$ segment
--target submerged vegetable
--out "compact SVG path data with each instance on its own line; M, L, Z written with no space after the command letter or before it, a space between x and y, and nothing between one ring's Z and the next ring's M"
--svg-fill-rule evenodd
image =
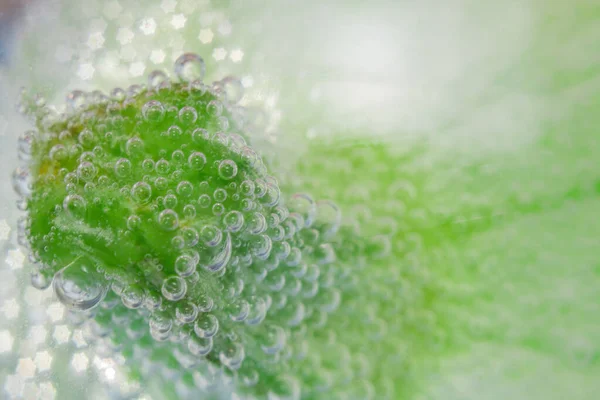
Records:
M379 370L368 359L368 342L385 335L386 322L374 309L363 315L359 309L354 315L362 319L346 322L357 329L357 344L336 341L337 328L326 324L346 297L356 296L356 270L370 267L370 260L385 258L391 251L390 232L361 230L357 221L345 220L335 202L313 199L308 193L281 193L276 171L270 170L269 162L251 146L258 132L246 110L236 105L242 87L231 77L207 87L201 82L205 66L198 55L184 54L175 63L176 82L160 72L150 74L147 87L133 86L126 91L116 88L111 94L74 92L68 96L69 113L58 116L43 106L22 102L23 109L35 117L37 131L29 132L22 141L22 154L29 166L15 171L15 187L27 202L26 239L38 267L32 282L41 289L51 284L59 300L69 308L93 318L100 336L108 338L131 363L154 363L164 370L165 385L174 378L179 396L224 387L240 394L286 398L311 397L326 392L393 397L393 384L388 376L366 378Z

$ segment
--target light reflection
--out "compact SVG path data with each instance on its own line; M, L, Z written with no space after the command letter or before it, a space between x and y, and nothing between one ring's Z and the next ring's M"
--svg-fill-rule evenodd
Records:
M203 44L207 44L211 42L213 39L214 35L211 29L207 28L206 29L202 29L199 34L198 38Z
M44 350L37 353L34 360L35 364L40 372L46 371L50 369L51 367L52 361L52 357L50 353L48 351Z
M73 355L71 364L75 371L80 373L84 371L88 368L89 360L87 356L83 353L77 353Z
M180 29L184 27L187 20L187 18L182 14L177 14L172 17L171 21L171 25L176 29Z
M14 340L10 332L6 330L2 330L4 331L0 331L0 353L3 353L11 351L12 349L13 344Z
M220 47L215 49L214 50L212 54L214 59L218 61L221 61L225 59L227 55L227 51L224 48Z
M156 27L157 26L155 20L152 18L146 18L141 21L140 26L140 30L146 35L151 35L155 33Z
M111 381L115 379L116 372L114 368L110 367L104 371L105 377L106 375L107 380Z

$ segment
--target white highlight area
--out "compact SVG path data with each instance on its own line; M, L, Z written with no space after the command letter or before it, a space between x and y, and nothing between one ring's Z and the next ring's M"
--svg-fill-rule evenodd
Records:
M325 52L324 59L328 64L342 66L344 74L351 74L358 79L377 79L394 72L399 66L401 50L399 41L395 31L389 21L376 18L365 19L360 16L353 15L352 17L342 17L337 24L333 25L323 44Z
M338 128L381 136L402 138L413 134L424 135L438 145L476 145L496 149L521 145L539 134L537 123L542 117L537 96L518 87L505 87L498 82L519 65L534 37L535 17L526 4L504 3L500 6L490 4L480 7L466 1L457 0L442 4L414 4L410 6L392 3L366 8L360 12L332 6L320 8L302 39L305 54L311 54L310 58L299 62L308 73L308 82L313 83L310 98L327 116L325 123L330 125L334 131ZM515 110L515 104L526 105L522 110Z

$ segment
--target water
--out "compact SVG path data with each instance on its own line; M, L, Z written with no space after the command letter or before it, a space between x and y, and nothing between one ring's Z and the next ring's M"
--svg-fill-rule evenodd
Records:
M255 187L249 190L244 175L231 179L240 190L210 181L207 192L196 185L190 198L176 190L180 182L199 183L185 175L179 151L188 157L190 149L170 148L145 164L169 160L160 176L136 159L136 153L153 147L152 140L173 140L189 134L193 142L204 143L211 138L234 147L240 124L232 107L238 95L221 83L205 85L184 78L186 87L202 93L221 92L225 98L193 109L217 117L213 128L192 134L193 114L183 107L145 108L138 121L166 124L153 136L143 137L144 148L118 140L123 120L110 120L101 136L75 133L47 149L48 160L67 165L68 171L53 170L45 184L64 190L46 214L80 221L103 212L114 226L67 225L59 219L38 248L40 256L53 254L52 247L65 242L62 259L81 246L105 248L114 242L125 248L120 257L142 259L131 244L137 236L164 250L142 269L153 274L115 274L122 266L108 262L103 273L119 278L125 287L153 285L160 290L144 297L161 296L161 278L174 275L175 260L195 238L184 231L190 221L208 219L224 233L213 249L218 256L231 238L231 257L215 276L201 268L184 279L189 290L210 276L217 280L197 302L213 299L215 314L225 314L220 292L254 299L257 286L277 288L267 296L267 318L275 318L302 338L300 319L319 331L318 340L308 342L306 366L316 387L313 396L325 397L332 388L351 398L411 398L408 387L415 384L429 398L499 397L530 398L532 389L543 398L580 397L595 392L593 356L595 280L588 267L594 265L597 231L589 223L597 213L594 166L598 145L593 139L595 82L580 71L589 63L589 44L597 35L579 15L589 15L580 3L568 4L580 14L556 3L540 9L528 1L517 6L482 3L476 10L459 1L455 7L368 5L318 7L307 2L265 7L278 18L263 18L259 7L249 14L226 9L199 29L193 17L207 14L196 4L170 10L168 4L149 4L142 14L166 23L149 37L134 26L119 33L121 14L109 5L95 11L93 5L79 16L101 15L111 29L90 23L76 36L77 25L62 22L50 35L32 35L64 44L63 48L46 44L29 52L40 61L20 72L30 84L47 85L61 99L68 87L130 88L111 92L111 99L129 101L145 89L132 83L151 82L137 72L141 59L149 72L162 62L168 72L183 43L203 42L208 74L220 79L235 72L244 87L241 106L251 108L256 101L266 112L260 135L249 144L263 156L269 173L277 172L279 190L266 176L250 180ZM200 368L179 381L172 365L161 370L167 386L192 398L195 389L227 384L229 375ZM75 385L20 384L34 353L12 360L3 390L10 397L23 390L50 392ZM149 359L149 351L169 351L174 342L189 347L189 333L177 327L165 337L158 334L154 349L135 347L136 361ZM166 202L179 220L165 241L150 234ZM108 370L78 350L63 369L72 375L89 367L108 379ZM132 163L131 174L113 167L82 153L90 151L101 159L114 151ZM19 256L12 241L6 260L7 288L21 274ZM102 100L102 96L73 92L66 108L72 112ZM216 339L193 349L212 347L239 373L245 368ZM220 154L202 149L206 159L199 171L217 177ZM308 192L317 205L288 210L290 194ZM36 297L25 291L19 312L6 300L2 313L20 318ZM149 202L136 202L131 191L137 181L153 186ZM31 194L30 171L16 173L18 192L26 198ZM232 210L244 214L244 227L228 232L224 219ZM259 168L251 155L235 158L239 176ZM254 300L244 324L220 317L225 335L248 326ZM100 29L104 39L122 51L107 53L95 36L88 40L89 29ZM294 384L269 389L272 399L295 394ZM55 336L55 323L43 322L44 335L33 329L23 337ZM273 355L273 363L296 357L295 347L286 347ZM169 19L181 11L189 18L184 28L172 28ZM119 304L108 315L122 311L133 322L149 322ZM59 17L49 12L29 30L48 30L48 21ZM155 91L170 90L178 80L158 80ZM360 342L346 358L336 345ZM226 199L211 199L217 189L228 190ZM263 53L263 58L249 41L259 37ZM65 47L77 49L67 67ZM517 381L501 371L522 370ZM10 134L10 149L18 149L17 134ZM111 196L96 196L100 187L111 189ZM19 208L31 209L32 201L23 199ZM411 370L408 386L404 380L404 366ZM365 250L374 257L349 257ZM424 19L438 23L421 25L410 22ZM566 307L574 311L567 317L558 311ZM25 162L29 140L20 151ZM260 214L270 228L261 232L261 219ZM16 226L9 211L4 212L11 226ZM174 315L179 302L167 303ZM79 227L65 236L64 226ZM249 34L251 24L263 34ZM342 287L343 293L338 302L335 289ZM331 366L342 359L348 367ZM0 118L0 131L9 124ZM366 357L367 368L356 363ZM136 329L125 335L138 338ZM204 223L193 227L201 234Z

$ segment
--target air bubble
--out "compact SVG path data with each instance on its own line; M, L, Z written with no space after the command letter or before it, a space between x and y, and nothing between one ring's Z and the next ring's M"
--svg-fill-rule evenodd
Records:
M172 231L178 228L179 224L179 219L177 213L171 209L165 209L159 214L158 219L158 223L160 227L164 230L168 231Z
M173 325L173 321L165 315L161 313L154 313L150 318L149 324L151 336L158 341L162 341L167 339L171 331Z
M278 206L274 208L274 212L278 215L280 222L282 222L286 220L289 216L289 211L287 208L280 206Z
M193 193L193 188L192 184L188 181L181 181L177 186L176 190L179 195L185 198L191 197Z
M73 310L83 311L92 309L100 303L104 298L107 292L107 287L99 277L94 277L87 267L74 264L65 267L56 274L53 281L53 288L58 298L64 305Z
M98 186L101 187L108 187L111 182L109 178L105 175L101 175L103 176L98 177L97 182Z
M255 206L254 202L251 200L247 198L243 198L240 203L242 211L248 211L252 210ZM234 197L236 196L235 194Z
M193 124L197 121L198 116L197 112L195 108L190 106L184 106L179 112L178 116L181 123L187 126L189 126Z
M144 104L142 108L142 115L146 121L154 123L159 122L163 119L165 114L165 110L163 105L160 101L152 100Z
M223 219L225 225L227 230L231 232L235 232L239 231L242 227L244 223L244 218L242 214L238 211L231 211L225 215Z
M166 178L162 177L157 177L154 182L154 184L157 189L162 191L167 189L168 185L168 181Z
M310 227L315 219L317 211L316 203L315 202L310 195L303 193L298 193L291 196L289 200L287 205L290 212L294 212L298 213L303 217L304 223L304 227Z
M65 159L68 155L67 149L66 149L64 145L60 144L57 144L52 147L49 152L49 156L51 160L56 161L60 161Z
M254 235L262 233L266 230L267 226L266 220L262 213L256 212L252 212L246 219L246 228L249 233Z
M301 388L299 382L295 379L289 376L287 376L280 379L279 380L268 393L268 400L299 400L301 397Z
M370 252L374 257L378 258L382 258L388 255L391 251L392 247L390 239L387 235L378 235L374 237L369 241Z
M222 103L217 100L212 100L206 105L206 110L208 114L214 117L217 117L221 115L223 111L223 107Z
M251 325L258 325L265 319L267 311L267 306L265 302L262 298L256 298L251 307L250 311L246 320L246 324Z
M266 192L264 196L262 197L261 201L265 204L270 207L277 205L280 199L281 194L278 186L274 184L268 183L266 186Z
M287 265L291 267L294 267L299 265L302 259L302 253L300 249L296 247L292 247L294 248L291 248L290 252L286 260Z
M221 203L215 203L212 208L212 211L215 216L219 216L223 214L225 212L225 208L223 204Z
M198 310L195 304L189 301L185 301L177 303L176 312L176 316L179 321L183 324L191 323L197 318L198 314Z
M249 180L244 180L240 185L240 192L243 196L247 197L251 197L254 194L255 186L253 182Z
M157 161L155 165L156 171L159 175L167 175L170 169L170 165L168 161L164 159L159 159L161 160Z
M264 260L268 257L272 248L272 242L270 237L266 235L261 235L254 238L252 238L250 244L252 253L257 257Z
M290 244L286 241L280 241L282 242L278 242L273 245L273 249L274 253L279 260L285 260L289 255L291 251L291 248Z
M92 180L95 176L97 172L96 167L90 162L83 162L78 166L77 171L77 173L78 177L84 181L88 182Z
M207 208L210 206L211 202L211 197L209 196L210 195L204 194L200 196L199 195L198 203L201 208Z
M231 160L224 160L220 162L218 169L219 175L222 179L229 180L233 179L237 174L238 170L238 168L235 162Z
M127 93L130 97L134 97L138 95L143 91L143 87L142 86L137 84L132 84L134 85L130 85L127 89Z
M259 374L257 370L253 369L245 369L238 372L238 377L241 381L242 384L247 387L251 387L256 385L258 383L259 379Z
M181 128L177 125L173 125L169 127L167 131L169 136L173 139L178 139L182 136L183 132ZM173 153L176 154L182 152L179 150L180 151L175 150L177 151ZM180 155L183 156L183 154Z
M182 236L174 236L171 240L171 244L173 245L175 249L183 249L185 246L185 242Z
M86 104L86 96L85 92L79 90L75 90L67 95L66 100L67 106L70 111L76 111L82 109Z
M205 245L212 247L216 246L220 243L222 238L222 234L221 230L216 227L212 225L206 225L201 229L200 236Z
M275 354L282 350L285 346L286 342L286 335L284 329L280 326L271 324L266 327L263 335L261 338L261 347L264 353L272 355Z
M138 137L132 137L127 140L126 145L126 153L130 156L134 157L138 156L142 153L144 148L144 144L142 140Z
M96 157L95 153L94 153L91 151L84 151L79 157L79 161L80 163L87 162L93 162Z
M236 322L242 322L247 318L250 311L249 305L247 301L242 299L236 301L229 306L229 315L232 320Z
M140 287L136 286L128 286L122 291L121 296L122 303L128 308L132 309L136 309L142 306L144 299L144 295L143 291Z
M188 164L191 169L197 171L199 171L203 169L206 163L206 158L204 154L200 152L193 152L188 158Z
M278 310L280 310L284 308L287 304L287 297L285 294L281 293L273 293L271 297L272 299L272 303L270 308L269 306L269 309Z
M130 215L132 216L129 216L126 223L128 229L133 231L140 227L141 223L141 219L139 216L135 215Z
M153 160L148 158L148 159L143 160L141 165L144 172L150 173L150 172L154 171L155 165L154 161Z
M196 270L196 266L197 262L193 257L187 254L184 254L177 257L175 261L175 271L179 276L183 277L187 277L193 274Z
M110 94L110 98L117 101L121 101L125 100L126 96L126 92L122 88L118 88L118 87L114 89L113 89Z
M220 83L220 84L224 90L224 94L226 99L229 103L234 104L238 103L242 98L244 94L244 89L242 85L240 80L234 77L225 77Z
M223 131L227 131L229 129L230 125L229 120L224 116L219 116L217 119L219 129Z
M268 232L272 240L276 242L283 240L285 233L284 228L280 225L275 225L271 227L271 228Z
M217 318L212 314L204 313L199 316L194 325L194 330L197 336L201 338L211 338L215 336L219 329L219 322Z
M31 194L32 190L31 181L31 177L29 172L26 168L17 167L14 171L12 177L12 181L13 187L16 193L22 197L27 197Z
M188 204L184 206L183 211L184 214L186 218L194 218L196 215L196 209L194 205L192 204Z
M84 198L75 194L71 194L64 198L63 207L66 213L70 216L77 218L83 218L85 215L87 207L87 204Z
M205 65L204 61L201 57L196 54L192 53L183 53L175 62L174 68L176 76L183 82L190 82L203 79L205 74Z
M229 140L230 136L223 132L216 132L212 138L213 142L219 144L224 147L228 147L230 144Z
M196 128L192 133L192 140L196 143L202 143L208 140L209 140L210 136L208 131L206 129L202 128Z
M245 349L241 343L235 342L229 339L226 339L226 343L224 344L224 348L219 354L219 359L223 365L227 367L232 370L236 370L240 368L245 358Z
M318 228L322 231L326 238L334 234L338 231L341 224L341 220L342 216L339 208L334 202L327 200L322 200L317 202L316 207L317 207L316 220L318 224L317 228Z
M178 301L182 299L185 295L187 290L187 285L184 279L178 276L173 276L166 278L163 282L161 290L162 293L165 298L170 301Z
M153 291L148 291L145 298L144 299L144 305L148 311L155 311L159 309L162 304L162 297L157 293Z
M181 235L183 236L185 244L188 247L194 247L199 241L199 235L196 229L191 227L187 227L183 229L182 228Z
M131 196L137 203L144 204L148 202L151 198L152 194L152 190L150 185L144 182L138 182L133 185L131 192Z
M254 193L257 198L261 198L265 195L267 190L267 186L265 182L261 179L257 179L255 182L255 191Z
M51 284L52 283L52 279L44 273L40 271L36 271L31 274L31 282L32 286L39 290L44 290L48 288Z
M173 321L165 315L161 313L155 313L150 317L149 324L150 328L157 331L164 333L170 331L173 325Z
M214 190L213 197L215 201L215 202L222 203L227 199L227 191L221 188Z
M129 177L131 174L132 170L132 166L131 161L125 158L120 158L115 164L115 173L118 177L123 178Z
M316 248L314 253L318 263L323 265L324 264L328 264L333 262L336 258L335 251L330 243L325 243L320 245Z
M36 132L30 130L23 133L19 138L18 144L19 150L19 154L22 159L27 160L29 159L31 154L32 148L35 138Z
M84 129L79 133L78 138L79 143L86 148L90 148L93 147L95 140L94 135L92 131L88 129Z
M162 199L163 207L171 209L175 209L178 203L178 199L175 195L170 193L165 196Z
M302 294L304 298L310 299L315 297L319 291L319 283L314 281L312 282L309 281L304 283L302 286Z
M289 310L289 306L287 311L291 313L290 314L288 321L287 319L287 325L291 327L295 327L299 325L304 319L305 318L306 308L304 304L302 303L296 303L293 310Z
M211 338L200 338L191 336L188 340L188 350L193 354L197 356L205 356L209 354L212 350L213 346L213 342Z
M294 226L297 231L303 230L306 227L305 222L304 216L300 214L297 212L292 212L294 213L290 213L290 215L286 221L287 222L291 222Z
M163 71L157 70L151 72L148 76L148 88L151 90L157 90L163 83L168 82L168 77Z
M294 236L296 232L296 224L293 223L292 220L288 219L281 225L284 229L285 233L285 238L288 239L292 239Z
M71 172L70 172L66 174L65 175L63 180L65 184L74 184L78 183L78 179L76 174Z
M225 242L220 249L217 249L207 263L202 266L209 271L214 272L218 272L223 270L231 258L232 250L231 236L227 232Z
M334 312L339 306L341 301L341 293L336 289L330 289L329 291L324 293L322 296L320 308L323 311L330 313Z

